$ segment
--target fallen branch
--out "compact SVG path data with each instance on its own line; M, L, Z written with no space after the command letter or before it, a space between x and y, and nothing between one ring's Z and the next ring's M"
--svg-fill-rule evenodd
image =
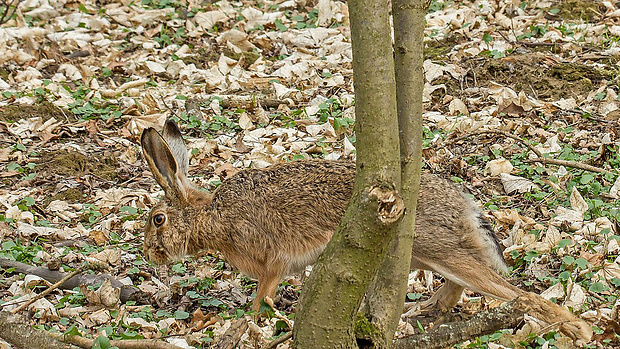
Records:
M181 349L181 347L175 345L161 340L153 339L142 339L138 340L110 340L110 347L116 347L120 349ZM61 342L72 344L81 348L88 349L92 348L95 340L79 336L67 335L56 333L51 333L49 334Z
M109 275L105 274L95 275L85 274L83 275L77 275L63 282L59 287L61 289L73 289L81 285L91 285L101 283L107 279L109 279L113 287L121 289L120 299L124 304L128 301L135 301L139 304L145 304L149 298L148 294L133 286L124 285L121 282ZM4 258L0 258L0 267L5 268L14 268L16 272L20 273L36 275L52 283L56 283L65 277L68 274L41 267L35 267L22 263Z
M442 142L442 145L446 146L445 145L457 142L464 139L477 135L492 134L502 135L506 137L514 139L525 145L529 149L534 153L537 157L542 158L543 154L537 149L519 136L514 135L502 130L483 130L471 132L456 138L445 141L447 142Z
M598 173L614 173L604 169L590 165L573 161L563 160L551 158L543 157L531 159L525 159L521 161L528 163L540 162L546 164L551 164L558 165L580 169Z
M58 349L76 348L72 345L59 342L44 331L34 329L33 327L25 323L26 321L19 315L12 314L5 311L0 311L0 338L1 338L17 348L35 348Z
M403 349L422 348L426 349L443 348L451 347L456 344L482 335L489 334L502 329L512 328L516 326L521 322L526 311L527 307L521 298L517 298L509 302L503 304L499 307L488 311L478 313L470 319L466 321L452 322L439 325L427 332L422 334L396 339L393 347L396 349Z
M56 289L58 289L62 284L70 279L75 276L90 268L90 265L84 265L70 273L65 276L60 280L48 288L44 291L38 294L20 306L12 310L11 309L11 314L15 314L21 311L37 300L42 298L49 294Z
M302 102L291 98L279 99L270 98L266 96L256 95L243 96L235 95L212 95L198 98L192 98L187 100L185 106L188 113L196 109L200 105L208 104L213 99L220 99L219 105L224 108L241 108L250 109L259 105L266 108L277 108L284 103L290 107L292 107Z
M598 173L615 173L604 169L590 165L574 161L562 160L546 157L537 149L525 140L520 137L501 130L483 130L469 133L442 143L443 146L477 135L490 134L495 134L504 136L518 141L534 153L538 157L533 159L524 159L523 162L528 163L532 163L539 162L545 164L551 164L580 169Z

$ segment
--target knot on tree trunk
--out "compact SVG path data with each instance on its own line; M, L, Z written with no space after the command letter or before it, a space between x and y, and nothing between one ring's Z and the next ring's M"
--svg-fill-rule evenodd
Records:
M379 186L372 186L369 192L371 198L375 198L377 201L377 211L376 215L378 220L385 225L392 224L402 217L405 207L403 200L396 189Z

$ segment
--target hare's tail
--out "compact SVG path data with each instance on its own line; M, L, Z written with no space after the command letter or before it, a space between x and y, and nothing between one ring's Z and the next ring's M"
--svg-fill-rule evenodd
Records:
M474 213L475 217L474 218L477 223L477 228L483 241L483 243L486 247L485 251L489 254L488 259L490 262L490 266L497 271L503 274L508 274L508 266L503 256L503 251L500 245L500 243L495 231L492 226L489 220L484 217L481 213L476 210Z

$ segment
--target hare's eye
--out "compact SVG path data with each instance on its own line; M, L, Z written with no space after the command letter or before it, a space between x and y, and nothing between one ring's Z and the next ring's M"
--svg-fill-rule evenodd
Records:
M162 225L165 221L166 218L164 214L163 214L160 213L153 216L153 223L158 227Z

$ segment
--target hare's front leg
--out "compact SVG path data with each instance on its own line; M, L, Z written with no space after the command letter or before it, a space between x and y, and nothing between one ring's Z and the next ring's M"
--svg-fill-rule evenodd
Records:
M260 310L261 301L267 296L273 300L275 297L277 287L283 277L283 271L279 270L266 270L263 274L259 276L258 281L257 293L256 297L253 301L251 309L256 311Z

